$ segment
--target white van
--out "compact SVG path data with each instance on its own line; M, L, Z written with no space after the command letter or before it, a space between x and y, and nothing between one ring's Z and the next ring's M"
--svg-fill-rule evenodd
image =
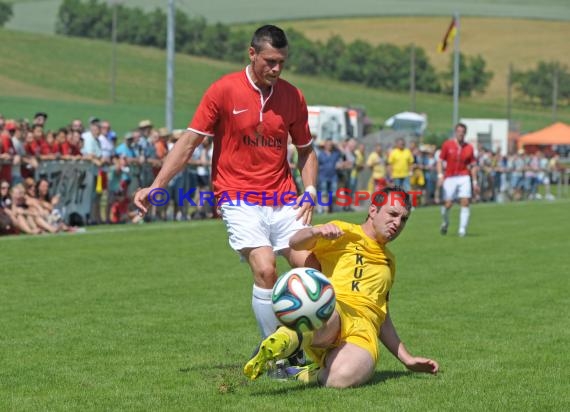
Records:
M344 107L326 106L308 106L308 120L310 131L316 144L320 144L329 138L336 142L344 141L348 137L353 137L354 133L348 109Z

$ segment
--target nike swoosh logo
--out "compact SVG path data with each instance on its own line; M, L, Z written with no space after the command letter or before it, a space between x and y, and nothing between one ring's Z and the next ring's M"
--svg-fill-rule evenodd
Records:
M236 115L244 112L248 110L249 109L236 110L234 107L233 112L233 114Z

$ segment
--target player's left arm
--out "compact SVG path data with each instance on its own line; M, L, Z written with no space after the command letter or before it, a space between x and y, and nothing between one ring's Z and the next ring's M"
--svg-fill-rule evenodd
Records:
M309 192L314 202L305 201L295 207L299 207L298 219L302 218L304 224L310 224L312 220L313 209L317 198L317 194L315 186L317 178L318 162L317 157L312 145L301 147L297 147L298 153L298 168L300 172L304 187L306 192ZM303 199L304 197L299 198Z
M475 189L479 188L477 177L478 179L478 175L479 167L475 158L473 154L472 156L470 166L470 171L471 175L472 183Z
M389 351L408 369L415 372L422 372L426 373L437 374L439 367L438 363L434 360L427 358L414 356L409 353L404 344L400 339L392 322L389 312L388 312L380 330L380 340Z
M440 154L437 159L436 163L437 177L438 175L437 186L441 187L443 183L444 178L443 161L446 160L447 153L447 149L446 151L447 146L444 141L444 143L442 146Z

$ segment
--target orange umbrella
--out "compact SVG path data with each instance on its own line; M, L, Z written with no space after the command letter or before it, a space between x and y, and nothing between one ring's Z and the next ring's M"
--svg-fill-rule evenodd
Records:
M557 122L545 128L532 133L529 133L519 138L517 143L519 148L521 148L526 145L570 145L570 125L561 122Z

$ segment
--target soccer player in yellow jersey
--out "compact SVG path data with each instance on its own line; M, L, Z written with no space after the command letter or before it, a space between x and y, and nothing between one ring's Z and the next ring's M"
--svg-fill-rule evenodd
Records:
M244 373L252 379L257 378L267 367L268 362L290 356L302 347L316 363L306 367L289 367L292 377L307 383L317 383L331 387L343 388L365 384L373 375L378 358L378 338L396 358L412 371L436 374L440 366L435 360L411 355L399 338L391 319L388 308L388 296L395 277L395 258L385 245L396 238L404 228L411 209L410 196L401 187L388 187L376 195L370 205L366 221L360 225L339 221L300 230L290 240L290 246L296 250L310 250L320 262L322 271L331 281L335 289L337 301L335 311L327 323L318 330L302 334L286 327L281 327L262 342L258 351L244 367Z

